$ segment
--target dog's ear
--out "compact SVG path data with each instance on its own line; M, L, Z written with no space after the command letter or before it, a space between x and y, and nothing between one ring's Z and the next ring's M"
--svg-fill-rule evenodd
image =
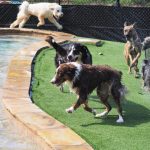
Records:
M127 26L132 26L134 28L136 26L136 22L132 24L126 21L125 23L124 21L124 27Z
M51 36L47 36L45 39L45 41L51 44L55 42L54 38Z
M144 76L145 68L148 63L148 60L144 59L142 63L142 68L141 70L142 76L143 81L145 77Z
M133 29L134 28L136 27L136 23L135 21L132 25Z
M88 51L86 46L82 45L80 45L80 52L82 53L82 57L86 58L87 56L87 51Z
M56 51L58 53L63 56L66 56L67 52L66 51L60 44L56 43L53 37L51 36L47 36L49 37L46 37L45 41L47 41Z
M147 65L148 64L148 60L146 59L144 59L143 62L144 65Z
M76 68L71 66L69 68L65 73L66 75L70 76L74 74L76 70Z
M125 23L124 21L124 27L127 26L128 26L127 20Z

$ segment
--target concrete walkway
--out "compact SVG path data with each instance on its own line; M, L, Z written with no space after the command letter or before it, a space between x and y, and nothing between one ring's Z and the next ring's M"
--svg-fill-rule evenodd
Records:
M12 129L16 129L22 135L25 140L15 134L14 138L17 138L17 140L12 140L17 143L19 139L26 142L25 145L30 146L26 150L34 149L38 150L52 150L50 149L59 150L92 150L92 147L78 135L66 126L61 123L38 108L36 105L32 104L28 95L28 91L30 79L30 65L33 57L37 50L42 47L47 46L47 43L43 41L44 42L39 42L19 51L11 61L10 66L9 64L8 72L5 84L3 88L2 94L2 99L4 106L11 115L10 116L10 122L8 121L8 126L11 126L12 122L16 122ZM56 40L60 42L66 40L70 40L74 36L67 34L58 32L51 32L47 34L52 34ZM0 118L1 122L8 119L9 117L5 117L6 113L0 112ZM6 133L6 137L14 134L14 130L8 131L7 129ZM11 142L8 141L8 145L12 146ZM22 145L21 147L15 149L21 150ZM7 147L3 147L4 150L7 150ZM2 129L5 132L4 126ZM36 147L31 147L34 145Z

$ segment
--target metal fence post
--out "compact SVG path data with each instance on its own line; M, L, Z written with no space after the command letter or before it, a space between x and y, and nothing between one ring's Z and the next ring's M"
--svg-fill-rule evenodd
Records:
M122 6L120 4L120 0L116 0L116 4L114 4L118 7Z
M61 3L61 0L58 1L60 6Z

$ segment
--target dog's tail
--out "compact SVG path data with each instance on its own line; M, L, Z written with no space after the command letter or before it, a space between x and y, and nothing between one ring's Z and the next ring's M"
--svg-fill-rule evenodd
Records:
M122 72L123 71L118 71L120 75L121 79L123 74Z
M120 94L123 99L125 96L128 92L128 91L125 85L121 85L121 87L119 89Z
M29 13L28 12L29 2L28 1L24 1L19 7L19 10L25 14Z
M51 36L47 36L49 37L46 37L45 41L47 41L52 47L53 45L53 48L57 49L58 45L55 41L53 37Z
M125 96L128 92L127 87L120 82L119 91L121 97L121 101L122 99L125 103ZM120 81L121 79L123 74L120 70L119 72L120 76Z
M150 37L146 37L142 43L142 47L143 45L142 49L145 50L149 48L150 48Z
M47 41L56 51L57 52L61 55L64 56L66 56L67 52L66 51L62 46L55 42L54 38L51 36L49 36L44 40Z

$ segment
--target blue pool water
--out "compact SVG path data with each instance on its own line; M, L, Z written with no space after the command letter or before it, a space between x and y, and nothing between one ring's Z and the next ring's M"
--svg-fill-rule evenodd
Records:
M5 107L3 106L2 99L2 89L4 81L6 77L8 65L11 59L16 53L18 50L28 46L33 43L42 40L32 37L28 36L24 36L8 35L10 36L4 35L6 36L0 36L0 150L24 150L39 150L36 145L31 139L31 138L26 135L21 135L13 124L13 123L7 115L7 114L5 111Z
M1 87L6 76L6 73L9 61L11 60L11 57L13 57L17 51L25 47L27 47L31 44L35 42L42 40L40 39L29 36L13 35L3 35L5 36L0 36L0 87Z
M4 35L6 36L0 36L0 55L8 55L6 56L14 54L15 52L24 47L26 47L34 42L39 41L37 40L41 40L40 39L28 36L8 35Z

